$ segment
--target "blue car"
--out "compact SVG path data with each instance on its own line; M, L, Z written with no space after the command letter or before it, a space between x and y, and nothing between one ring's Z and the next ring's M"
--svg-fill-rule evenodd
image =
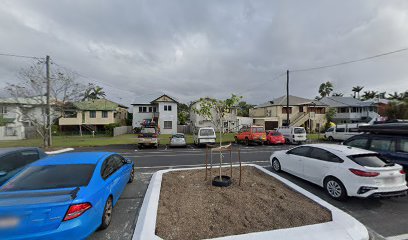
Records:
M128 183L133 181L134 175L134 162L115 153L103 152L92 152L87 153L68 153L47 157L29 165L3 185L0 189L0 239L85 239L99 228L104 229L108 227L111 220L112 210Z
M0 148L0 186L8 180L14 176L20 171L27 165L31 163L47 156L44 151L38 148L30 147L18 147L14 148Z

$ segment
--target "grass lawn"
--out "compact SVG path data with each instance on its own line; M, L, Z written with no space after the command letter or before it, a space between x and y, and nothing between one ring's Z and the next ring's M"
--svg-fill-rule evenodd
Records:
M123 144L136 144L137 140L137 135L133 134L126 134L115 137L101 136L94 136L96 137L88 136L53 136L53 148L72 147L84 147L101 146ZM26 140L4 141L0 141L0 147L42 147L42 139L24 139ZM160 137L160 144L163 145L169 144L171 135L167 134L161 134ZM223 134L223 143L234 142L234 133ZM193 144L193 136L187 133L186 138L188 144ZM219 134L217 134L217 141L219 141Z
M324 134L322 133L318 134L314 133L315 134L308 134L307 137L309 140L327 140L324 138Z

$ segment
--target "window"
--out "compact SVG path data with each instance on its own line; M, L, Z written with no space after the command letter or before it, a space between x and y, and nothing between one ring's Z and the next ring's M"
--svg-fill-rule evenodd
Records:
M310 149L310 147L299 147L292 149L287 152L287 153L300 156L308 157Z
M408 139L400 139L400 151L403 152L408 153Z
M8 111L7 106L0 106L0 114L7 114Z
M358 148L366 149L367 147L368 139L366 138L356 138L358 139L354 139L344 144L346 145Z
M157 112L157 111L156 107L153 107L153 112Z
M0 171L7 172L20 168L34 161L39 159L39 156L38 151L34 150L27 150L20 152L16 152L10 153L0 158Z
M214 130L212 129L200 129L199 136L214 136L215 134Z
M65 111L64 113L64 117L67 118L77 118L77 112L75 111Z
M326 133L327 132L333 132L334 130L334 128L330 127L332 128L327 129Z
M89 117L92 118L96 118L96 111L90 111L89 113Z
M294 128L293 132L294 130L294 134L301 134L306 133L305 129L302 127L296 127L298 128Z
M170 105L164 105L164 111L172 111L172 106Z
M369 149L375 151L391 151L395 152L395 143L394 139L386 138L385 139L375 138L376 139L372 139L370 145Z
M387 160L383 158L378 154L362 154L360 155L356 155L348 156L351 160L358 164L362 166L371 167L382 167L392 165L394 164L388 162Z
M359 132L358 128L349 128L348 131L351 132Z
M149 107L149 112L153 112L153 107Z
M17 136L17 131L15 127L6 127L5 130L5 135L8 136Z
M223 124L224 128L228 128L228 122L224 122Z
M164 129L172 129L172 121L164 121Z
M102 111L102 118L108 118L108 111Z
M94 164L63 164L59 165L35 166L28 167L15 178L2 187L0 191L10 191L33 190L37 190L61 188L67 188L87 186L93 174L95 166Z
M139 112L142 113L143 113L147 112L147 107L140 106L139 108Z
M345 128L336 128L336 132L345 132Z
M329 162L343 162L340 158L333 154L325 150L317 148L312 148L311 152L310 153L310 157L316 159L317 159Z
M143 107L139 107L139 112L142 112L143 111Z
M282 114L287 114L287 110L289 108L286 107L282 107ZM289 109L289 114L292 114L292 109L290 106Z
M106 179L114 173L115 169L115 163L112 157L108 157L104 162L101 169L101 177L104 179Z
M252 133L264 133L265 131L263 127L252 127Z

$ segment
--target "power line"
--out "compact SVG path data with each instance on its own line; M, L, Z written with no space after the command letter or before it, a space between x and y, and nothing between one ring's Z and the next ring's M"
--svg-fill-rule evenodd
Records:
M0 53L0 56L10 57L23 58L35 59L39 60L43 60L44 58L37 57L31 56L20 55L10 54L4 53Z
M273 77L272 80L269 80L272 82L276 80L282 76L286 74L286 72L282 72L278 74ZM242 91L238 93L237 94L237 95L241 95L241 94L249 92L255 89L259 88L259 86L255 87Z
M134 94L134 92L127 90L119 88L111 84L107 83L95 78L87 76L83 74L69 68L61 65L54 62L51 63L53 64L64 69L73 73L83 78L94 81L99 82L99 83L110 87L114 89L122 91L127 92Z
M327 68L335 67L337 66L349 64L357 62L364 61L371 59L377 58L401 52L408 50L408 48L404 48L400 49L392 51L379 54L371 56L353 60L346 61L334 64L320 66L307 68L301 69L290 70L290 72L301 72L315 70Z

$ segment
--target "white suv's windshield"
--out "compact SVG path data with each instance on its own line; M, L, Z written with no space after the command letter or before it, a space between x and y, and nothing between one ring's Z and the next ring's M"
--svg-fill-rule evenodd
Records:
M200 129L200 134L198 135L203 136L214 136L215 134L214 130L212 129Z
M294 133L297 134L302 134L306 132L304 128L294 128Z

